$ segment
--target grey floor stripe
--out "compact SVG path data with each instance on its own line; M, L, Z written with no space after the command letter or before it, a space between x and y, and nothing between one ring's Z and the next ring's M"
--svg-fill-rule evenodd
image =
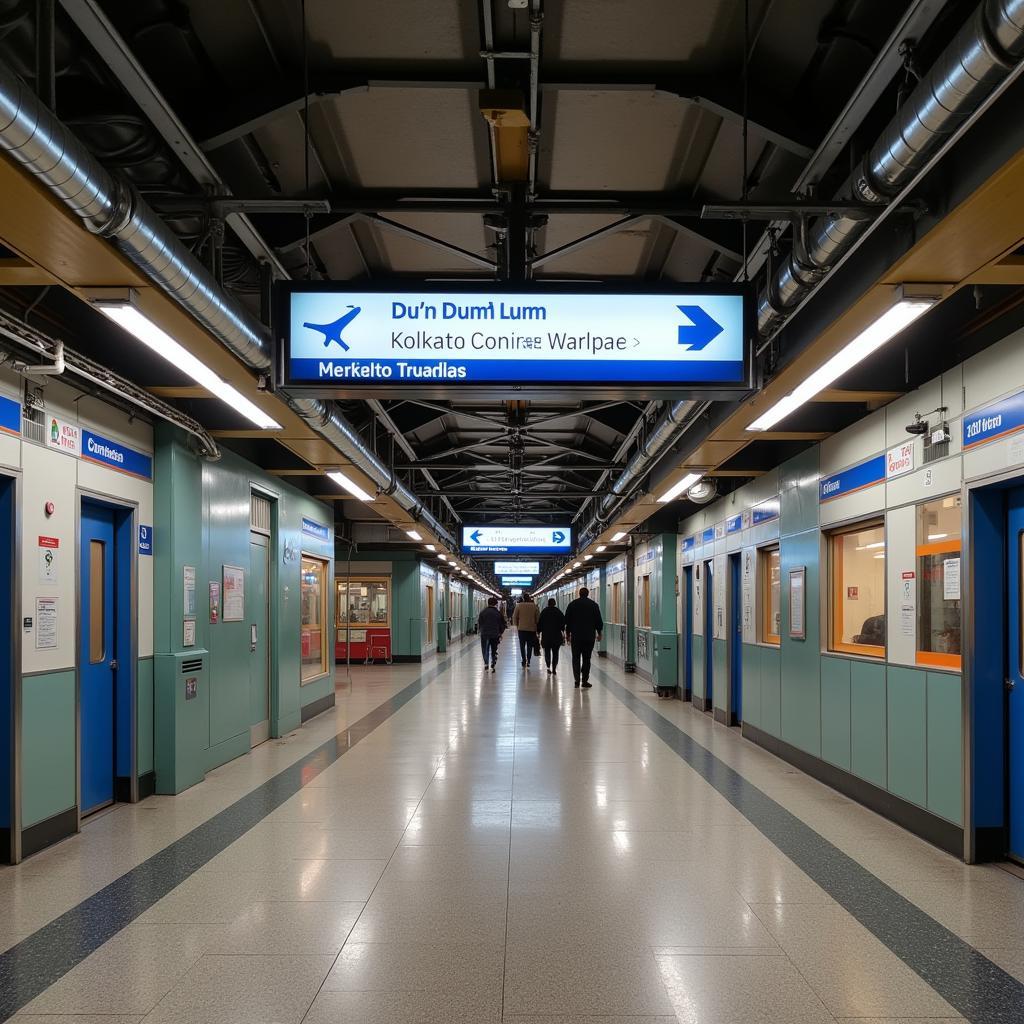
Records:
M191 831L0 955L0 1021L5 1021L226 848L260 822L413 699L453 664L447 657L362 718ZM477 647L471 641L458 657Z
M629 690L599 670L594 670L601 683L789 858L972 1024L1020 1024L1024 1019L1024 985L852 859Z

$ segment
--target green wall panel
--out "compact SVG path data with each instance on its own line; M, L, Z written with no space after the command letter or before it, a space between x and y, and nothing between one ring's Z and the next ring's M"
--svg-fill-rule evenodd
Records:
M761 717L760 728L776 737L781 737L781 656L779 650L769 647L761 647Z
M782 740L816 756L821 754L821 703L819 625L819 575L818 568L820 548L819 532L814 530L784 537L781 547L781 565L783 582L781 660L782 696ZM805 640L790 639L788 573L792 568L805 567Z
M927 676L927 809L959 825L963 823L962 758L962 683L961 676L949 673L929 672Z
M22 789L21 822L23 829L76 806L77 799L76 784L76 672L72 670L26 676L22 682Z
M819 464L819 450L814 446L780 466L780 536L786 536L816 529L819 522L819 495L818 486Z
M137 772L140 776L152 771L154 767L153 736L154 724L154 680L153 671L154 667L152 658L144 658L138 660L137 675Z
M926 731L926 672L908 667L889 666L887 676L888 789L893 793L920 806L925 806L927 802Z
M886 746L886 669L884 664L874 664L851 659L851 771L858 776L884 789L887 784Z
M761 720L761 649L758 645L744 644L742 648L742 705L743 721L759 727Z
M825 657L821 659L821 682L822 758L827 761L848 771L851 767L851 672L849 659Z

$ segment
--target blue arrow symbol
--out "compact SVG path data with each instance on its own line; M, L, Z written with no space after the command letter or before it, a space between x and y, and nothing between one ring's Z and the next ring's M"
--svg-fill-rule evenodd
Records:
M678 326L678 344L687 346L690 351L701 351L725 329L712 318L700 306L686 306L680 305L676 306L692 323Z
M480 544L480 536L481 538L480 530L477 530L470 534L470 539L476 544Z
M552 535L552 539L553 543L558 544L562 543L565 539L565 534L560 531L554 531Z

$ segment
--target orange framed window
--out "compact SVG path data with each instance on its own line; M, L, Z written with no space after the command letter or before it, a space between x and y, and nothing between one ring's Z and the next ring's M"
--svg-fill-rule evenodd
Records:
M329 623L327 619L328 597L327 581L328 565L327 561L314 557L303 555L301 559L300 594L300 623L302 644L300 682L304 682L328 672L328 651L327 647Z
M872 520L828 534L830 586L829 591L829 650L884 659L886 652L885 575L886 551L884 524L882 520Z
M638 621L637 625L643 628L650 628L651 624L651 578L650 574L646 574L641 577L638 597L639 597Z
M759 553L760 562L761 602L761 641L768 644L779 645L781 632L781 565L780 550L778 546L761 549Z
M612 583L612 609L610 619L613 623L620 624L624 621L622 613L623 608L622 599L622 581L617 581Z
M918 506L916 546L918 588L916 661L920 665L961 670L961 500L959 495L951 495Z

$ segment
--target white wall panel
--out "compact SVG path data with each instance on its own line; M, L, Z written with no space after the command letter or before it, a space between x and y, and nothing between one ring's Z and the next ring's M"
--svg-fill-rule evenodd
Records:
M820 504L820 522L823 527L854 520L880 512L885 508L886 488L884 482Z
M886 518L886 567L887 587L886 608L887 630L887 660L894 664L914 665L916 658L916 608L919 583L916 566L916 506L906 506L888 512ZM910 582L914 607L913 630L909 636L905 635L903 611L905 582ZM914 573L912 581L904 581L903 573Z
M885 410L879 410L869 415L838 434L826 439L821 442L820 476L824 477L859 463L884 450L886 446Z

